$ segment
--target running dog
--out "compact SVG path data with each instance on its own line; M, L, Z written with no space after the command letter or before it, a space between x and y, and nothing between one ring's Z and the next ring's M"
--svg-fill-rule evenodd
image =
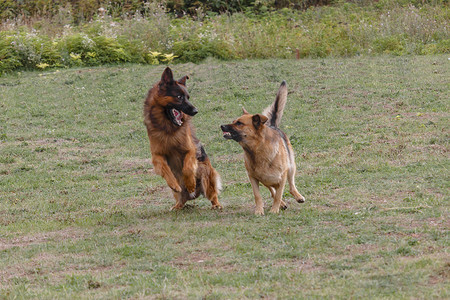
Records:
M295 185L294 179L296 171L296 167L293 149L287 136L279 127L287 99L287 86L284 80L280 86L274 102L264 110L262 114L249 114L243 107L243 115L235 120L230 124L221 126L224 138L234 140L240 144L244 151L244 157L245 165L252 187L255 199L256 206L255 211L255 215L264 215L264 207L259 188L260 182L269 189L274 200L270 212L274 213L278 213L280 208L285 209L288 207L282 199L285 183L289 181L290 192L299 203L305 202L305 198L299 193Z
M187 201L195 199L202 194L211 201L213 210L223 208L218 200L218 195L221 188L220 176L212 166L204 148L196 137L190 118L199 112L189 101L190 96L186 88L186 81L189 77L185 76L178 80L174 80L172 70L168 66L164 71L161 78L149 91L144 104L144 120L147 130L155 172L163 177L172 191L176 202L172 209L182 209Z

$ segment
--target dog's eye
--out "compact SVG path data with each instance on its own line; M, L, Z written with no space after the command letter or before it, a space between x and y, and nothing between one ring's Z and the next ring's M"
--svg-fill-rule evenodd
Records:
M243 123L239 121L238 121L234 124L238 126L244 125L243 124Z
M179 95L176 97L180 100L183 100L184 96L183 95Z

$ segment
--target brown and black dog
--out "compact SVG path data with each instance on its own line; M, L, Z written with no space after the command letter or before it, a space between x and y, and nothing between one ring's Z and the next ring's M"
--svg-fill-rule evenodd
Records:
M278 213L280 208L284 209L287 208L286 204L282 199L285 184L287 179L290 186L290 192L298 202L304 202L305 198L300 194L296 188L294 180L296 168L293 149L289 140L284 132L278 129L287 99L287 86L284 80L280 86L274 102L270 106L266 108L262 114L249 114L243 107L243 115L230 124L221 126L224 138L235 140L243 147L244 153L245 166L250 180L255 198L256 205L255 212L256 215L264 215L264 206L259 189L260 182L269 189L274 201L270 211L273 213Z
M154 168L156 173L162 176L172 190L176 203L171 209L182 209L188 200L196 199L201 193L211 201L213 209L222 208L218 200L218 196L221 184L219 175L213 167L202 145L195 135L193 126L190 120L198 111L189 101L190 96L186 88L187 75L178 80L174 80L172 70L168 66L164 71L161 78L149 91L144 104L144 122L147 129Z

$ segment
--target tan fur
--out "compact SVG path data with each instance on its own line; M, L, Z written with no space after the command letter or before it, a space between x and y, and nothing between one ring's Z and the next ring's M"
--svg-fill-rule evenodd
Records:
M222 207L218 200L220 184L220 179L219 175L212 166L209 159L199 141L195 135L193 126L188 115L182 112L182 126L176 126L167 116L165 110L167 106L176 103L176 97L165 95L170 92L169 88L161 88L161 81L153 86L150 90L144 104L144 122L146 126L152 155L152 161L156 173L162 176L172 190L176 202L172 209L179 209L183 208L186 202L196 198L201 194L205 195L211 202L213 209ZM182 92L189 98L184 84L186 78L177 82L173 83L173 87Z
M283 91L286 87L284 82L280 88L275 101L281 101L283 104L273 111L274 103L264 111L267 113L272 107L271 119L261 114L251 115L243 108L243 115L230 124L222 126L222 130L226 133L232 132L234 139L238 141L244 151L245 166L251 183L256 202L255 214L260 215L264 215L264 206L259 189L259 183L261 183L269 189L274 200L271 210L272 213L278 213L280 208L286 208L286 204L282 199L285 184L288 180L290 187L290 192L298 202L304 202L304 198L297 190L295 186L294 178L296 171L293 148L288 138L279 128L266 125L272 121L277 120L276 124L279 124L281 114L285 104L287 92ZM223 135L228 138L233 138L229 135ZM285 99L278 99L279 96Z

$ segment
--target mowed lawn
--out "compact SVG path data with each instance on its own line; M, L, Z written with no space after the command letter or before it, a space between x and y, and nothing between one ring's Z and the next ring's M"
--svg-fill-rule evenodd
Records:
M224 188L219 198L224 210L212 211L208 199L198 198L182 211L168 211L175 202L165 181L154 173L142 113L142 104L148 90L160 77L164 67L132 65L16 73L0 77L0 298L96 298L216 299L381 298L450 298L449 205L450 62L448 56L374 57L373 58L239 61L227 62L208 60L201 64L172 65L176 78L189 74L188 86L192 103L200 110L193 120L197 134L222 178ZM267 210L272 203L266 188L262 190L266 205L266 216L253 216L254 199L244 166L242 149L237 143L223 139L219 126L230 122L241 114L242 105L251 113L257 113L272 102L282 79L288 82L288 101L281 126L290 138L296 154L298 190L307 198L304 204L295 203L286 188L284 196L290 207L276 216Z

